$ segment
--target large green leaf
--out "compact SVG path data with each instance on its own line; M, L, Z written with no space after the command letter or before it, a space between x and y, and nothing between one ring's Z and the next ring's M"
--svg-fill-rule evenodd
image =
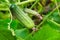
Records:
M47 21L51 28L52 27L54 29L59 30L60 32L60 24L59 24L52 20L47 20Z
M16 40L16 37L13 36L11 32L11 31L8 30L3 28L0 28L0 40Z
M52 23L53 24L49 23L47 22L49 21L46 22L43 24L41 29L39 29L39 31L35 33L31 39L28 40L56 40L60 39L60 34L59 30L52 28L52 26L57 27L58 27L58 26Z

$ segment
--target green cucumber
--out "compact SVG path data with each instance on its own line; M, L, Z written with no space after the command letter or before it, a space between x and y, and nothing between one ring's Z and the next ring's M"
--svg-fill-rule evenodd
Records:
M20 22L28 28L33 28L35 25L32 19L27 15L26 14L22 9L23 8L21 8L14 4L11 4L10 9L11 12L13 16L17 18Z

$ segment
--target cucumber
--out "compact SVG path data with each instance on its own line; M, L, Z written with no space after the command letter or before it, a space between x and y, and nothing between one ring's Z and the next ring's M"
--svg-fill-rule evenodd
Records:
M20 22L28 28L30 28L30 29L34 27L35 25L32 19L27 15L26 14L22 9L23 8L16 6L18 5L12 4L11 3L10 10L13 16L17 18Z

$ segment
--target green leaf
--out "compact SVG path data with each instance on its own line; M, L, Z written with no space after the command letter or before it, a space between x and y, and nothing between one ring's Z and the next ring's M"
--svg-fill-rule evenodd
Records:
M54 29L50 26L54 26L58 27L56 25L52 23L53 24L49 24L48 22L45 22L42 26L41 30L40 28L38 32L36 32L30 40L55 40L60 39L60 32L56 29Z
M0 40L16 40L16 37L13 36L11 32L12 31L10 31L6 29L0 28Z
M60 32L60 24L59 24L52 20L47 20L47 21L51 28L52 27L54 29L59 30Z
M13 30L20 29L24 28L24 25L16 19L14 20L13 20L11 24L11 28L15 29Z
M25 40L23 38L19 37L17 37L17 40Z
M13 20L11 24L11 29L12 27L15 31L17 28L18 24L17 20Z
M0 20L0 27L7 28L8 28L8 23L11 21L8 19L3 19L5 20L1 19Z
M58 10L55 10L51 16L51 20L52 19L56 22L60 24L60 16L58 12Z
M24 39L29 33L28 29L24 28L25 29L15 30L16 37L20 37Z

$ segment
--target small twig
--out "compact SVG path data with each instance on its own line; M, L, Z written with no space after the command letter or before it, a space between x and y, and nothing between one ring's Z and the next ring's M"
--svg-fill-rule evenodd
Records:
M41 12L43 8L42 4L38 2L38 4L40 7L38 11L40 13Z
M39 1L40 0L36 0L36 2L32 5L30 9L32 9Z

